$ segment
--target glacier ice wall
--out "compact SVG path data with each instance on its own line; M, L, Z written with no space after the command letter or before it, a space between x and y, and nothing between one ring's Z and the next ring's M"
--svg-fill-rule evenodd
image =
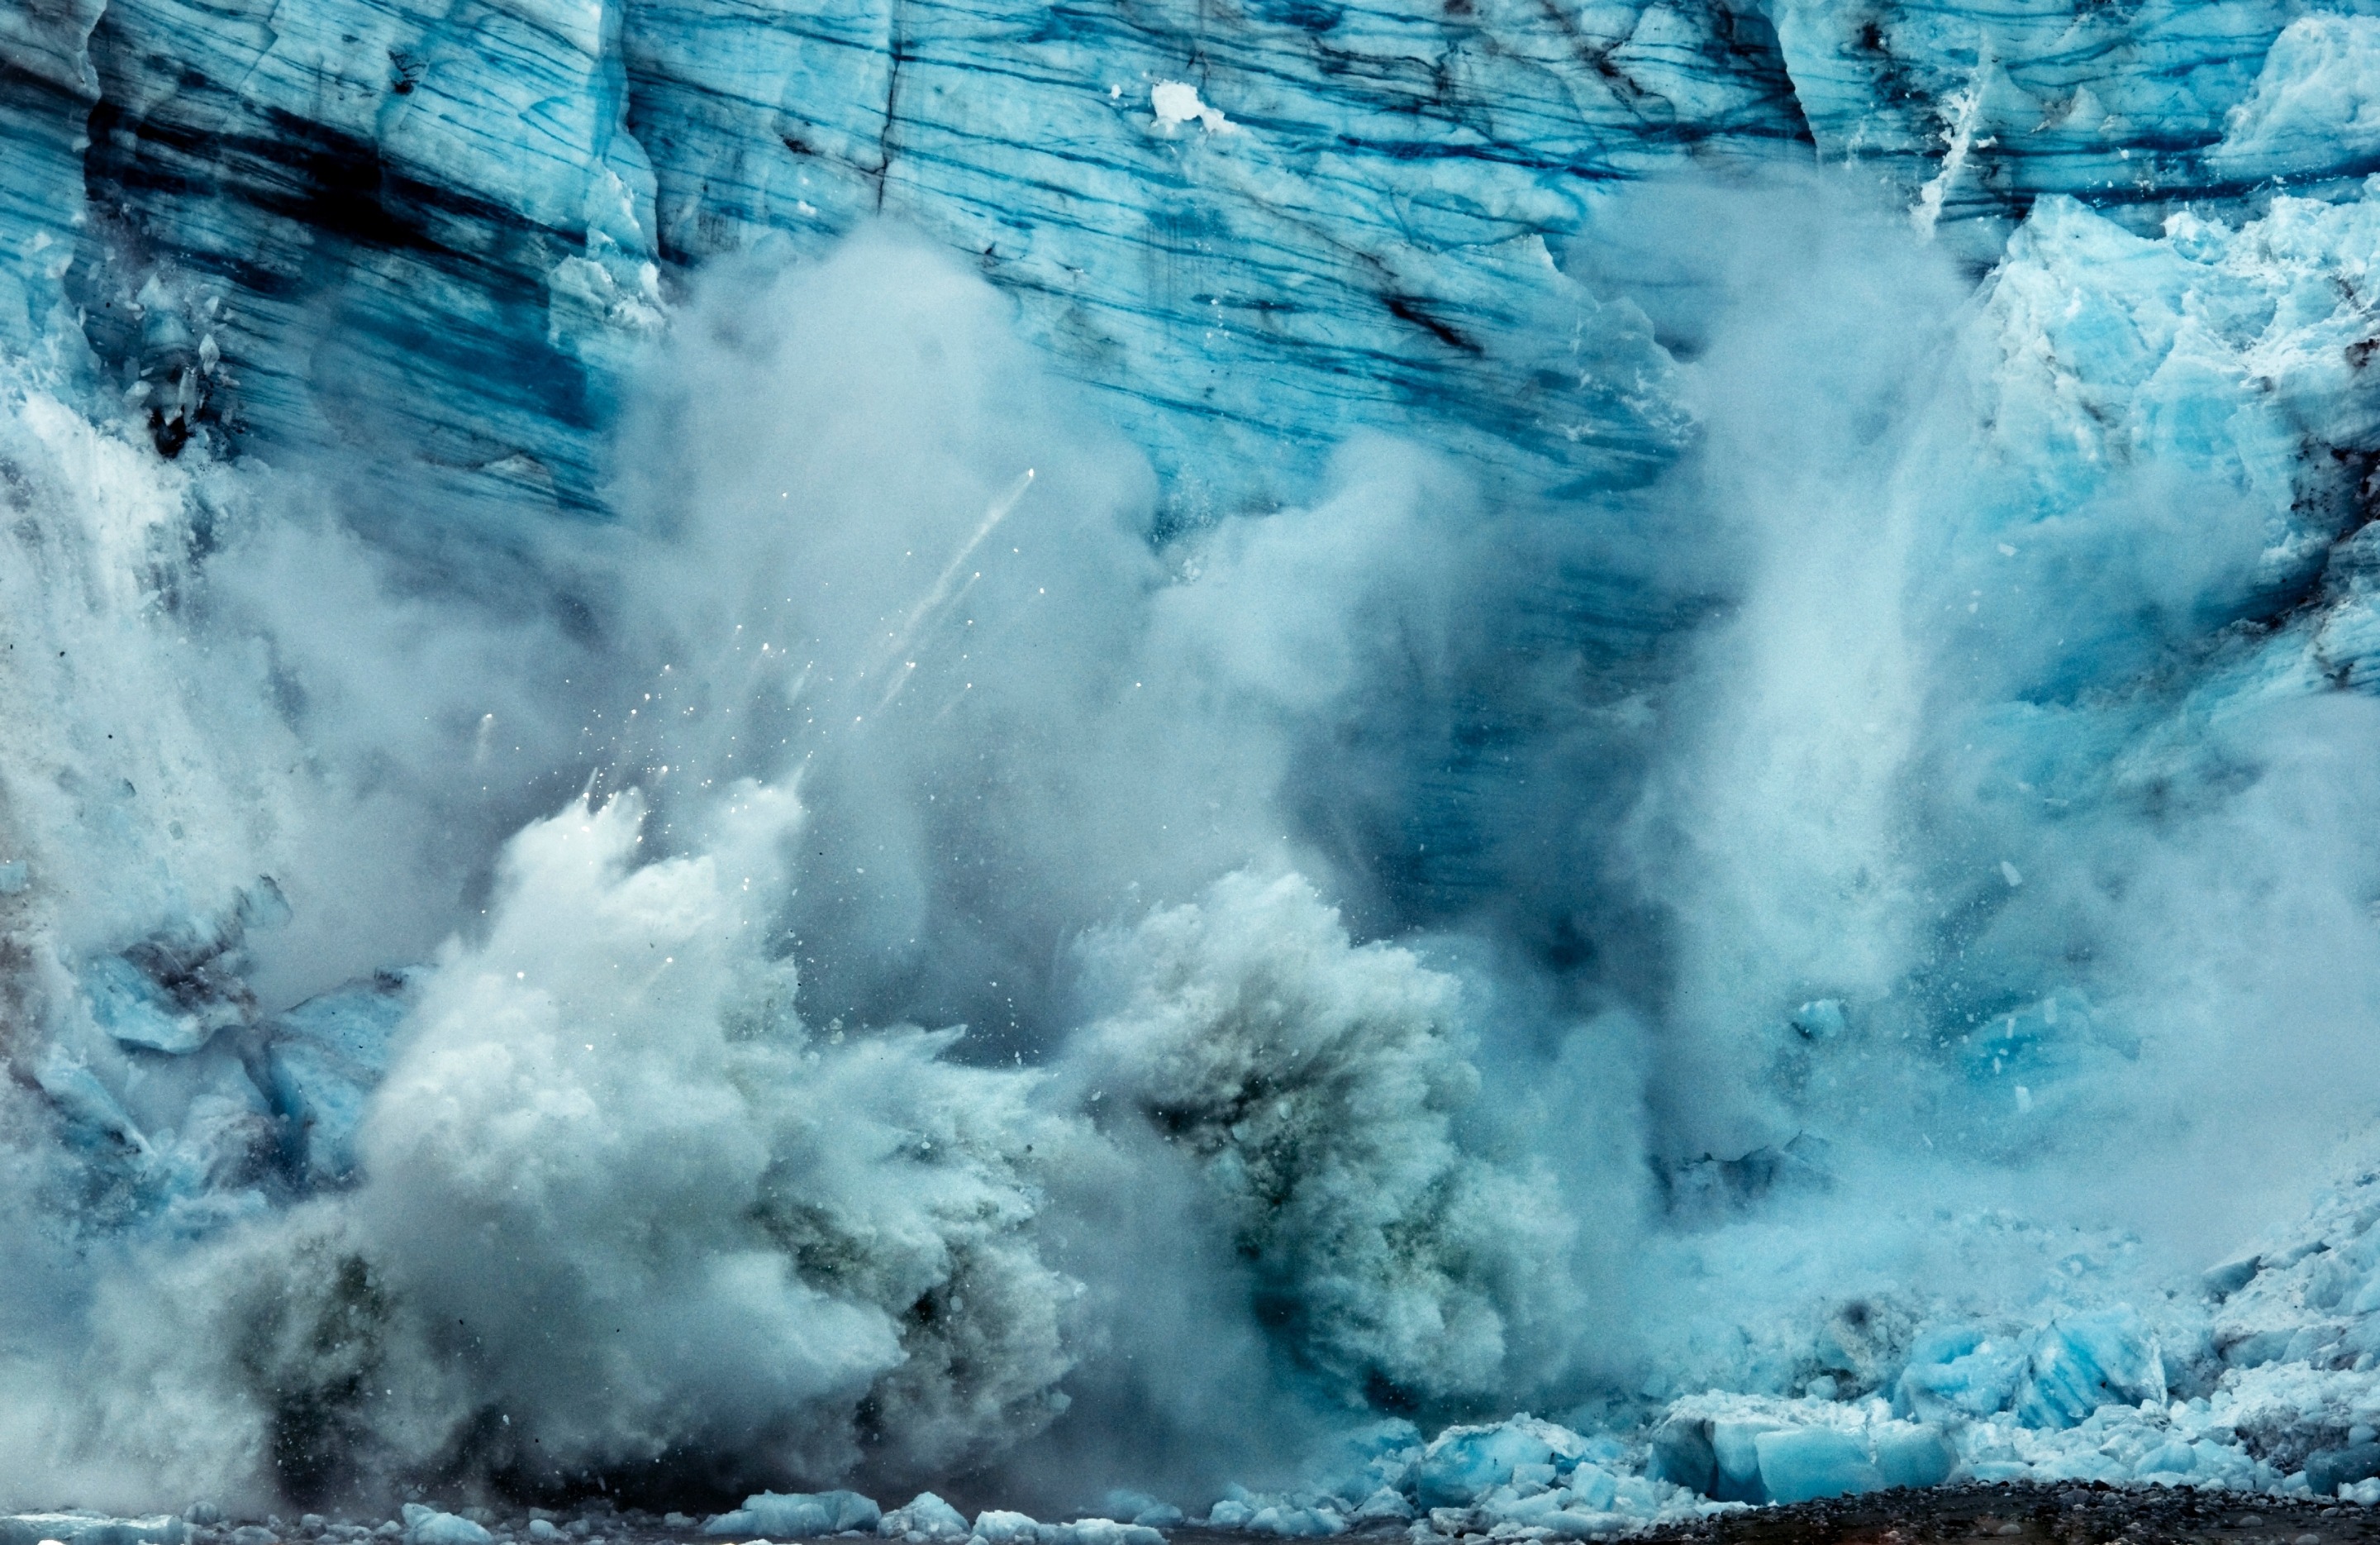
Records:
M2049 1433L2091 1415L2000 1388L1984 1344L2046 1345L2077 1324L2146 1327L2171 1393L2224 1397L2370 1372L2344 1266L2282 1313L2296 1254L2226 1311L2196 1271L2289 1212L2380 1090L2373 527L2380 15L2251 4L1973 11L1821 5L801 6L30 2L0 16L0 574L8 733L0 742L0 1502L375 1497L409 1485L730 1499L757 1485L953 1483L1062 1507L1118 1482L1181 1492L1286 1476L1384 1415L1435 1424L1532 1408L1638 1441L1677 1392L1810 1401L1960 1388L1964 1418Z

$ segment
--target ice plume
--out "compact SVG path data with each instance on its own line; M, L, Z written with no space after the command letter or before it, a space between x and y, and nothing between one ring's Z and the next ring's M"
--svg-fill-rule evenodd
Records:
M361 1133L361 1187L229 1230L160 1271L118 1279L97 1305L103 1362L181 1398L143 1403L81 1438L91 1455L188 1452L176 1439L201 1402L211 1414L188 1485L244 1477L319 1496L429 1472L548 1490L601 1474L661 1473L699 1489L728 1454L779 1479L837 1475L854 1467L864 1438L884 1473L946 1473L1030 1435L1062 1409L1064 1280L1034 1247L1035 1171L1082 1137L1079 1122L1030 1108L1035 1073L949 1063L950 1032L810 1037L794 1015L792 972L763 949L766 912L801 816L791 796L747 783L724 791L696 852L641 863L645 804L631 792L531 824L505 846L485 936L449 946L425 975L404 1041Z
M1434 1425L1531 1409L1634 1434L1686 1385L1805 1403L1992 1384L1967 1358L2096 1325L2186 1393L2228 1376L2201 1300L2167 1290L2255 1224L2373 1105L2374 750L2372 672L2368 267L2378 201L2274 199L2234 226L2183 211L2148 233L2045 197L1981 280L1856 176L1797 172L1609 190L1559 262L1645 351L1645 416L1697 430L1653 481L1547 490L1378 432L1349 437L1311 494L1281 510L1190 512L1024 343L998 291L895 231L867 231L821 258L756 249L692 276L613 437L612 521L489 529L401 517L419 490L147 449L141 427L70 377L13 365L0 419L5 999L0 1205L0 1492L115 1504L387 1495L431 1482L531 1497L599 1485L692 1502L856 1481L1062 1507L1123 1484L1207 1501L1226 1478L1286 1485L1394 1415ZM1384 1438L1351 1467L1391 1488Z
M1221 880L1198 900L1088 942L1093 973L1122 1004L1069 1048L1068 1068L1202 1173L1237 1253L1250 1261L1257 1312L1348 1402L1433 1406L1495 1395L1523 1379L1548 1338L1530 1332L1575 1313L1560 1267L1570 1229L1547 1174L1528 1163L1504 1168L1459 1148L1452 1122L1477 1094L1478 1074L1464 1053L1456 979L1386 944L1351 945L1342 923L1296 875L1266 882L1245 873Z

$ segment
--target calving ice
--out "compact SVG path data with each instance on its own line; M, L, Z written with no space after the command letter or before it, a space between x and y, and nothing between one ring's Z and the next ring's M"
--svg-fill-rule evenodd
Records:
M1154 1531L1611 1539L1777 1502L2003 1481L2380 1500L2380 18L2351 6L1935 7L1810 3L1008 5L73 0L0 10L0 1523L5 1545L819 1538L1148 1545Z

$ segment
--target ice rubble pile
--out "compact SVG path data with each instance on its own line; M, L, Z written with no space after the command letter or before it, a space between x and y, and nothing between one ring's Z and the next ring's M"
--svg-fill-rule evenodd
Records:
M1333 1535L1367 1523L1410 1519L1435 1533L1572 1538L1610 1535L1730 1504L1776 1502L1955 1480L2164 1485L2380 1500L2380 1168L2355 1171L2321 1195L2305 1222L2205 1273L2203 1297L2178 1296L2146 1314L2127 1306L2060 1309L2034 1323L1949 1323L1919 1332L1875 1390L1855 1393L1823 1375L1800 1398L1715 1392L1672 1400L1639 1438L1589 1435L1524 1415L1493 1426L1451 1427L1426 1444L1407 1424L1382 1423L1339 1478L1306 1491L1269 1497L1235 1492L1213 1505L1209 1523L1281 1538Z
M1182 1514L1143 1497L1135 1522L1089 1516L1066 1523L1041 1523L1024 1514L993 1509L980 1512L972 1522L936 1493L923 1492L900 1508L883 1512L874 1501L848 1490L819 1493L760 1493L748 1497L742 1508L709 1519L701 1531L708 1535L738 1537L759 1533L791 1539L864 1532L917 1545L924 1541L969 1541L973 1545L1162 1545L1163 1538L1153 1525L1181 1523Z
M1272 1539L1318 1539L1396 1525L1413 1535L1600 1540L1726 1508L1962 1480L2172 1485L2380 1500L2380 1376L2343 1323L2322 1327L2303 1314L2307 1260L2345 1259L2380 1216L2380 1189L2357 1207L2332 1200L2317 1212L2318 1238L2216 1270L2213 1339L2191 1342L2195 1366L2168 1384L2163 1343L2191 1336L2187 1314L2157 1329L2130 1308L2065 1311L2030 1328L1951 1327L1918 1336L1891 1386L1860 1398L1705 1393L1674 1400L1641 1437L1587 1434L1524 1414L1496 1424L1450 1427L1427 1442L1409 1422L1387 1419L1345 1442L1336 1471L1301 1490L1266 1494L1232 1487L1197 1523ZM905 1540L979 1541L983 1545L1156 1545L1155 1529L1183 1521L1179 1511L1120 1492L1110 1509L1132 1519L1046 1525L1016 1513L984 1511L971 1523L930 1492L891 1513L849 1491L756 1497L705 1527L710 1535L802 1538L858 1529ZM2323 1275L2332 1300L2374 1278L2370 1259ZM2313 1358L2257 1361L2291 1344ZM2204 1381L2206 1392L2179 1398L2183 1381Z

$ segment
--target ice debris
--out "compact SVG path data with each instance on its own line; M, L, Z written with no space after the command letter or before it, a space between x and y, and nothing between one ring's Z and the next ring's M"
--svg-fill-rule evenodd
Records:
M98 1514L68 1511L0 1516L0 1545L38 1545L42 1541L56 1541L63 1545L183 1545L188 1531L183 1519L168 1515L118 1518Z
M458 1515L442 1512L423 1504L408 1502L402 1509L405 1539L407 1545L492 1545L493 1536L482 1526Z
M964 1540L971 1530L966 1517L934 1492L921 1492L905 1506L881 1515L876 1532L887 1539Z
M712 1517L703 1527L703 1534L716 1536L767 1536L783 1539L803 1539L832 1535L846 1529L875 1530L883 1518L881 1510L874 1501L850 1490L834 1490L820 1493L759 1493L748 1496L740 1509Z

